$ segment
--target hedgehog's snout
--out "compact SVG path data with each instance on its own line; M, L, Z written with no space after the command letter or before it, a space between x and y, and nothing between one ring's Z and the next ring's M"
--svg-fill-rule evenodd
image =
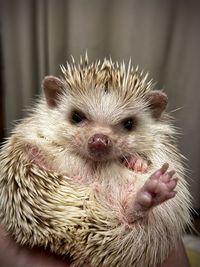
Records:
M103 160L107 155L111 153L113 144L112 145L112 140L106 135L101 133L97 133L95 134L89 138L88 143L88 151L91 157L95 160Z

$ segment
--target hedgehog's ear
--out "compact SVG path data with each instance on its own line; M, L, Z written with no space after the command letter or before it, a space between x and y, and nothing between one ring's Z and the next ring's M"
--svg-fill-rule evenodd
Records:
M64 85L62 81L56 77L52 76L46 76L43 81L42 84L42 88L43 88L47 103L49 107L53 108L57 106L58 102L59 95L61 95L62 94L64 89Z
M164 110L165 110L168 103L168 98L166 94L160 91L157 91L155 90L148 93L147 92L147 97L146 95L149 104L148 105L152 113L152 116L155 118L159 118Z

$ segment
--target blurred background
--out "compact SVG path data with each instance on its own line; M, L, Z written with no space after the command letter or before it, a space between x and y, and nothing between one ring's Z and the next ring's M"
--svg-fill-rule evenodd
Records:
M14 120L22 118L25 114L23 110L29 106L35 96L41 92L41 81L45 75L62 75L59 66L69 60L72 54L77 60L80 55L84 55L87 48L90 61L99 58L110 57L114 60L123 60L127 61L131 58L134 66L139 65L141 69L149 72L153 80L157 82L156 89L164 89L170 99L169 110L179 109L173 113L176 120L176 125L181 128L182 135L180 136L179 145L182 152L188 159L187 164L190 173L188 181L193 198L193 207L198 211L200 207L200 132L200 83L200 1L152 0L63 0L4 0L0 0L0 72L0 103L1 115L0 130L1 138L7 135L12 127Z

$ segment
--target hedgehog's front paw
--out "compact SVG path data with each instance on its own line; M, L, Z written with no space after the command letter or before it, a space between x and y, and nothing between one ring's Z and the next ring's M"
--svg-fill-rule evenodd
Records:
M150 178L147 180L143 186L136 195L135 204L135 209L144 210L148 209L162 203L167 200L172 198L176 195L176 191L174 191L175 188L177 184L177 178L173 176L175 175L175 171L167 171L169 166L167 165L169 164L164 164L159 170L152 174Z
M148 180L147 180L143 186L136 194L134 201L134 203L131 208L129 206L128 214L128 218L129 222L131 222L135 221L135 219L143 217L151 208L160 204L167 200L171 199L172 198L176 195L176 191L174 191L175 188L177 184L177 179L175 176L175 171L167 171L169 166L167 165L169 164L164 164L159 170L152 174Z
M123 164L130 169L136 172L146 173L145 172L147 171L148 165L148 164L147 160L146 160L141 157L131 157L127 158L123 160Z

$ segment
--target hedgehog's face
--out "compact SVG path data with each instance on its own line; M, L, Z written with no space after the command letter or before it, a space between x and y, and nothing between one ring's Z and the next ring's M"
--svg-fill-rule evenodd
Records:
M94 161L109 161L123 159L135 155L148 155L154 145L153 129L152 125L156 123L155 119L152 115L152 110L149 106L149 99L145 102L143 98L132 98L128 101L120 97L120 94L113 90L109 92L103 88L96 88L92 90L87 90L83 93L74 95L69 93L62 95L56 103L52 102L52 94L49 93L49 80L55 86L61 87L61 81L57 79L52 82L53 77L47 77L44 85L47 102L56 116L53 116L55 121L56 133L60 142L62 139L62 147L66 146L67 150L77 154L81 157ZM61 116L64 123L56 125L56 120L61 120Z
M94 161L104 161L120 159L130 156L134 154L142 153L144 150L143 145L140 145L140 143L144 144L146 136L145 134L141 135L139 133L141 129L142 118L140 122L140 118L134 114L127 116L123 116L124 114L120 114L121 116L118 121L115 120L111 117L108 118L106 115L102 118L93 116L95 112L91 114L85 112L85 109L76 109L72 108L69 114L69 121L68 121L71 134L71 137L68 141L71 145L73 152L77 153L84 157L85 157ZM96 109L100 108L97 105Z

